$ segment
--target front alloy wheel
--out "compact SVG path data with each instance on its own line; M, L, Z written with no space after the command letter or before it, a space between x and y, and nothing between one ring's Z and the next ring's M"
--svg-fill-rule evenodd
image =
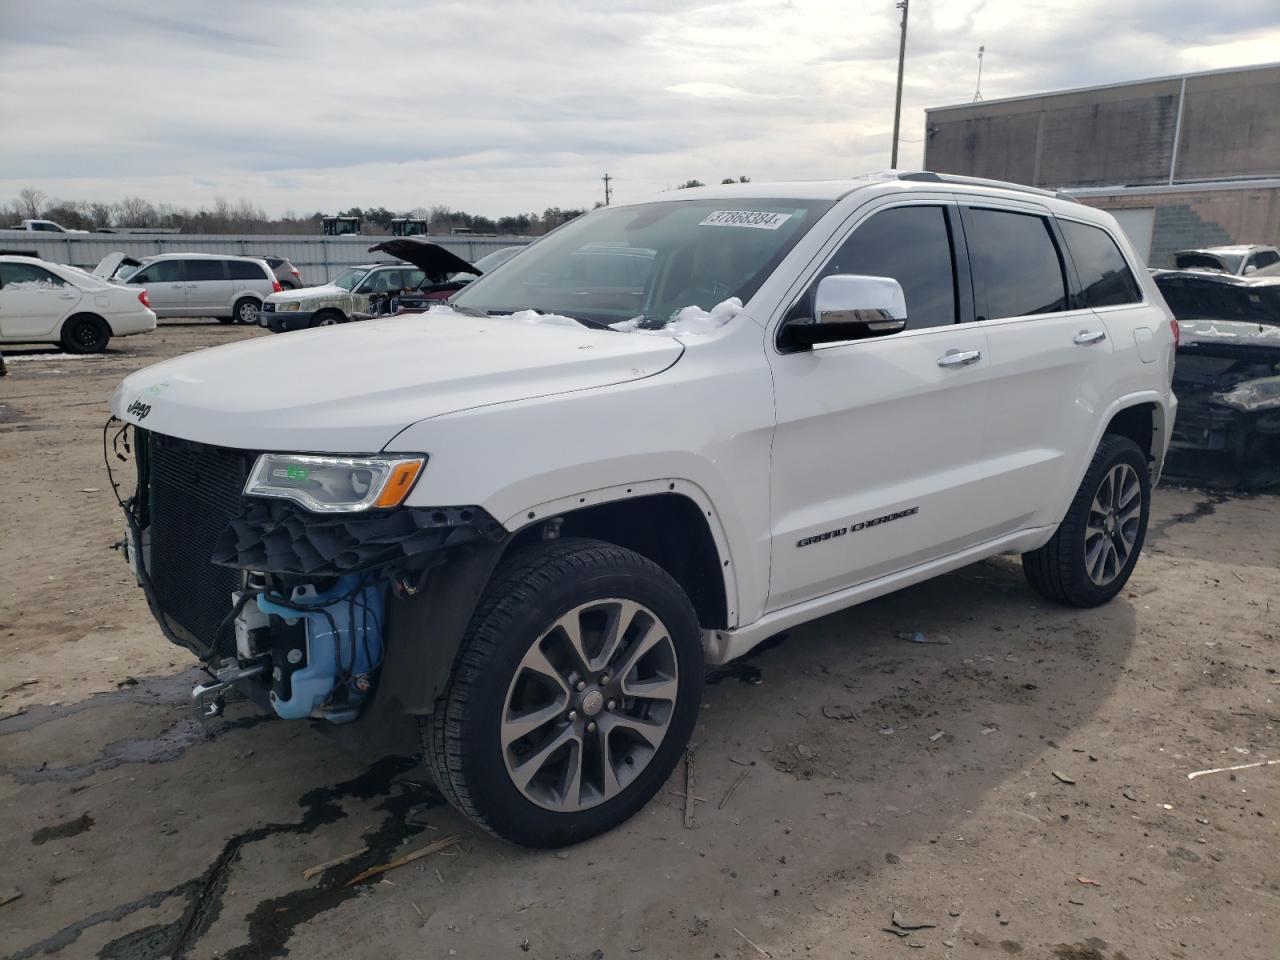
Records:
M473 615L445 695L421 725L425 753L437 784L456 808L481 827L514 842L534 847L553 847L578 842L616 826L638 811L661 787L680 758L697 719L704 665L699 626L689 599L670 576L650 560L616 545L581 539L541 541L518 551L495 572Z
M630 600L610 598L577 606L566 613L525 653L508 688L501 732L504 762L514 785L528 800L547 809L564 812L588 809L611 799L627 788L652 760L670 727L678 686L678 664L670 632L652 611Z

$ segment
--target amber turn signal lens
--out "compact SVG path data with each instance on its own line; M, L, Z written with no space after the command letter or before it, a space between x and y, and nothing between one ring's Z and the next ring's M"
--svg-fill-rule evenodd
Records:
M396 466L386 483L374 506L378 508L394 507L400 505L409 493L422 469L422 463L418 461L403 462Z

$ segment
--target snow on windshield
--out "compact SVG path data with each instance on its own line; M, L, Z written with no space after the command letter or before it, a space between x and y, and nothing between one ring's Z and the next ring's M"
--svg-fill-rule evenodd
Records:
M612 329L622 332L630 332L671 336L684 335L694 335L710 333L734 319L744 309L740 298L734 297L716 304L709 312L695 305L685 307L675 312L664 321L656 322L648 318L640 317L610 325Z
M639 317L609 325L610 329L618 332L670 336L695 335L711 333L733 320L744 309L740 299L735 297L716 304L709 312L695 305L687 306L675 312L664 321L655 321L646 317ZM509 314L493 314L498 318L514 320L530 324L573 327L581 329L585 326L579 321L567 316L527 309ZM429 307L428 313L446 312L459 313L446 304Z

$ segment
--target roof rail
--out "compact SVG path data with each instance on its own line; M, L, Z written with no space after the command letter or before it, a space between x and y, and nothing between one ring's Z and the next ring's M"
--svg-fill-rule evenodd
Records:
M1051 197L1076 203L1081 202L1074 197L1061 191L1055 191L999 180L950 174L941 174L931 171L912 171L897 174L899 180L915 182L938 182L996 188Z

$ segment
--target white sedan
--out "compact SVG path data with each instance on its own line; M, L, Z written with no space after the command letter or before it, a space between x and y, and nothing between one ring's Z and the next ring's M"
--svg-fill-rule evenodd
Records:
M53 342L74 353L103 352L111 338L155 330L156 316L150 307L146 289L114 285L77 268L23 256L0 256L0 343Z

